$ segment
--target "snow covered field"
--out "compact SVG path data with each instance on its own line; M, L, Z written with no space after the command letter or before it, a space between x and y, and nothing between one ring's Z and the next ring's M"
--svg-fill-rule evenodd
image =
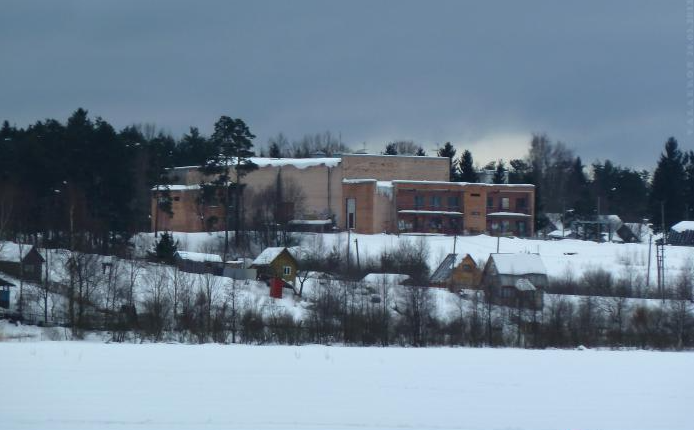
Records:
M633 351L474 349L431 349L252 346L145 344L109 344L86 342L0 342L0 361L2 380L0 394L0 429L273 429L280 428L303 429L331 428L398 429L691 429L694 422L692 407L694 403L694 354Z

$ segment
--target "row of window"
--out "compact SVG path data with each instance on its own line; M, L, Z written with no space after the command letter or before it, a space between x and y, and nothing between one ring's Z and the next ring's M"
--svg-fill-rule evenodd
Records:
M510 209L510 198L506 197L500 197L500 208L506 210ZM526 198L522 197L516 199L516 209L526 209L527 205ZM493 196L487 196L487 208L494 208L494 201Z
M448 196L446 200L448 208L459 208L460 204L460 200L458 196ZM429 197L429 203L430 207L436 208L440 208L442 204L442 197L440 196L433 195ZM415 195L414 202L415 208L425 207L425 196L421 195Z

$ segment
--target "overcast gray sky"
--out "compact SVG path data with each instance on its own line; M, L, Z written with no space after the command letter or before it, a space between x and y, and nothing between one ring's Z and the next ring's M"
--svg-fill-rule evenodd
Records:
M220 114L245 119L262 144L271 136L283 131L290 139L327 130L341 134L344 141L357 148L364 142L375 152L392 139L414 139L431 152L439 142L452 141L459 149L470 148L478 162L524 155L532 131L543 131L575 148L586 162L608 157L622 164L651 167L667 137L674 134L685 148L692 148L692 136L687 136L686 1L377 1L118 1L4 1L0 7L0 118L22 126L46 117L64 119L79 106L121 128L134 122L150 122L178 136L193 125L208 133Z

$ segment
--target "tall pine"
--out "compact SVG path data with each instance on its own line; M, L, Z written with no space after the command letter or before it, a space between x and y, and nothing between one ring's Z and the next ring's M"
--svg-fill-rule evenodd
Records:
M238 248L240 244L240 233L243 220L242 209L243 201L242 178L248 173L259 167L250 158L255 155L252 149L253 145L252 140L256 137L242 119L234 119L223 115L214 125L214 132L210 138L215 151L213 156L207 160L200 170L206 175L214 176L213 180L201 184L203 188L214 187L223 205L225 219L224 223L225 235L224 258L228 257L229 245L229 234L230 206L233 200L235 244Z
M463 182L478 182L478 175L475 169L472 155L469 150L465 150L459 159L457 163L459 172L460 173L459 180Z
M649 208L652 222L656 230L660 230L663 223L661 215L661 206L664 212L664 226L666 231L683 217L686 206L685 200L688 196L684 195L686 191L684 157L678 146L678 142L674 137L670 137L665 144L665 150L661 155L653 177L652 186L649 202Z
M440 157L445 157L449 158L450 166L449 181L459 181L459 172L457 164L455 161L456 150L450 142L446 142L443 147L439 148L437 151L437 155Z

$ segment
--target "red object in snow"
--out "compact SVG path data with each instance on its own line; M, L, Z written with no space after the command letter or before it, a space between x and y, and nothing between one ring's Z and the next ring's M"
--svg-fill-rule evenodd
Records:
M280 278L274 277L271 279L270 288L270 297L275 298L282 298L283 292L283 287L284 281Z

